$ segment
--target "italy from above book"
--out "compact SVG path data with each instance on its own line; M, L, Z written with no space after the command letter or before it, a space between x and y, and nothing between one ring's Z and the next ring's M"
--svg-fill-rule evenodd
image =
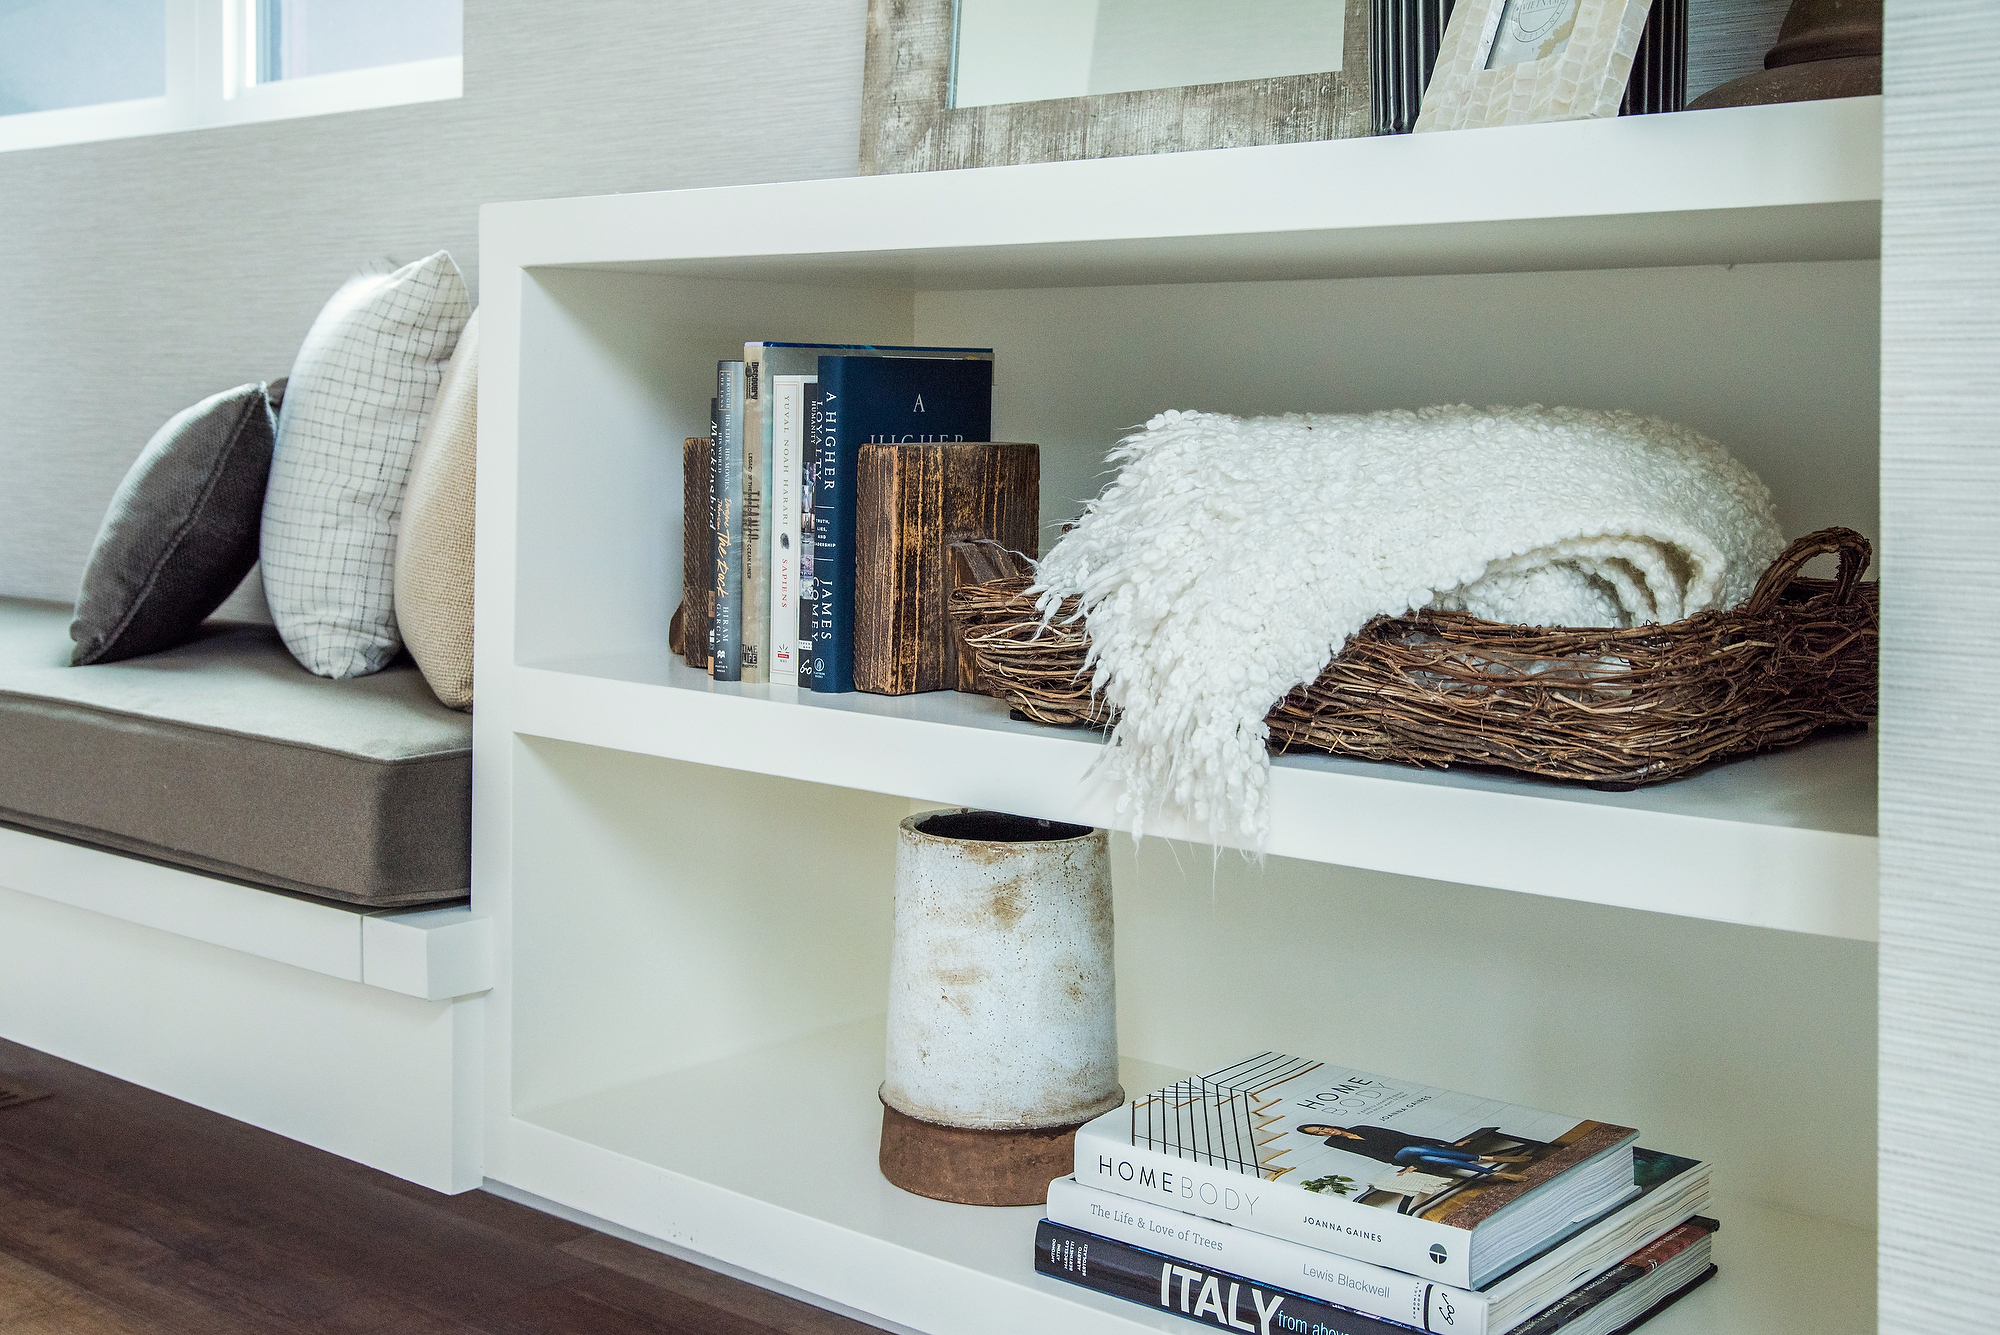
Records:
M1074 1163L1078 1182L1465 1288L1477 1288L1637 1190L1631 1169L1635 1129L1474 1096L1268 1051L1194 1076L1105 1114L1078 1129Z

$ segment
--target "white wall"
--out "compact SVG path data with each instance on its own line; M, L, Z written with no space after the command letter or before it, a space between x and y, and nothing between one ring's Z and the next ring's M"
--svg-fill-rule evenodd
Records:
M1272 1048L1639 1128L1644 1145L1715 1161L1717 1192L1867 1227L1873 1219L1875 947L1867 943L1784 933L1277 858L1259 865L1200 846L1114 840L1121 1051L1177 1068L1204 1069L1240 1053Z
M1881 778L1881 1331L1959 1335L1993 1330L2000 1305L2000 1201L1979 1186L1955 1187L1980 1169L1966 1152L2000 1139L2000 747L2000 713L1981 677L1989 653L2000 648L2000 311L2000 84L1995 78L2000 9L1989 0L1891 0L1887 13L1883 307L1882 506L1889 559L1885 568Z
M1078 289L923 293L916 303L919 342L995 348L995 434L1041 444L1045 543L1103 484L1102 457L1112 441L1171 406L1251 415L1295 411L1359 411L1458 402L1621 408L1683 422L1723 443L1770 484L1787 537L1838 524L1877 538L1877 265L1870 261L1656 269Z
M687 0L596 0L587 6L475 0L465 6L465 97L456 101L0 155L0 554L0 594L71 599L106 501L147 437L174 412L221 388L283 375L319 307L344 278L367 266L449 248L476 285L477 207L484 202L853 174L856 170L864 0L780 0L746 9Z

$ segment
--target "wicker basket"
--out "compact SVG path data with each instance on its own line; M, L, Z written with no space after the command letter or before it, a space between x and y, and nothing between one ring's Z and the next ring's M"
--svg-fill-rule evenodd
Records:
M1772 564L1741 608L1629 629L1536 628L1496 623L1459 613L1433 611L1375 619L1349 640L1315 681L1294 690L1267 715L1273 751L1314 751L1434 767L1487 766L1623 789L1677 777L1710 762L1791 745L1824 728L1867 724L1877 712L1877 586L1860 582L1872 554L1865 537L1836 527L1798 539ZM1052 624L1044 626L1023 577L958 589L949 609L979 667L982 687L1028 720L1056 726L1108 726L1112 715L1082 672L1089 639L1070 599ZM1825 552L1839 555L1838 578L1826 581L1798 575L1805 562Z

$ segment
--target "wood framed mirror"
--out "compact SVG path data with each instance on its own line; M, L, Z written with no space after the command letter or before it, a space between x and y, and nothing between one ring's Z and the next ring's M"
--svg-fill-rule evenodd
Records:
M1181 35L1181 54L1162 54L1162 24L1180 14L1188 24L1215 23L1214 6L1191 0L1098 0L1094 3L1020 4L1015 0L869 0L859 172L866 175L1161 153L1362 136L1371 134L1370 0L1270 0L1231 9L1226 18L1238 25L1307 19L1305 41L1287 29L1280 56L1269 41L1253 52L1194 29ZM1032 46L989 35L1003 9L1008 19L1032 20L1025 11L1046 10L1056 23L1093 23L1092 41L1108 31L1122 40L1115 61L1101 51L1077 61L1074 44L1038 39ZM1247 69L1288 57L1334 68L1152 87L1134 86L1182 70ZM1086 85L1117 90L1048 96L1057 64L1087 67ZM980 70L1026 72L1029 96L1013 101L985 101L1004 85ZM1135 33L1156 58L1151 66L1129 59Z

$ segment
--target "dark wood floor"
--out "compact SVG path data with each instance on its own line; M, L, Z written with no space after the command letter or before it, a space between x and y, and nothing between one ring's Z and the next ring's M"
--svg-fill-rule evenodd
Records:
M361 1335L623 1335L872 1335L872 1328L482 1192L442 1196L279 1137L1 1040L0 1078L40 1087L53 1097L0 1109L0 1335L236 1335L304 1331Z

